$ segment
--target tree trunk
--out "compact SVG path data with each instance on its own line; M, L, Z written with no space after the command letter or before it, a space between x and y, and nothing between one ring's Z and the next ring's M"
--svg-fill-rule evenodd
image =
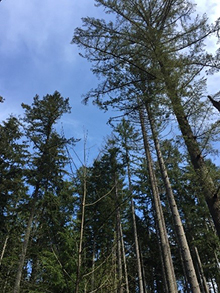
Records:
M80 234L79 244L78 253L78 261L76 277L76 286L75 293L79 293L79 287L81 275L82 256L83 239L84 231L85 212L86 196L87 187L86 176L86 167L84 164L83 169L83 194L81 207L82 211L81 219ZM84 157L84 162L86 162L85 158Z
M143 138L145 150L148 166L149 175L151 183L152 191L153 195L157 221L158 228L160 240L165 269L168 288L168 292L171 293L177 292L177 287L175 275L172 260L170 248L167 235L162 209L159 196L159 192L155 173L153 169L153 164L150 152L150 149L144 122L144 115L141 108L140 110L139 108L139 114L142 131Z
M142 277L143 289L143 293L146 293L146 288L147 287L146 283L147 285L146 276L143 260L143 256L142 254L141 245L139 249L140 253L140 259L141 265Z
M210 279L212 286L212 293L217 293L220 292L216 289L216 285L212 278Z
M166 269L164 261L163 251L162 248L161 241L159 241L159 246L158 244L159 249L161 265L161 268L163 280L164 286L163 284L164 290L164 292L169 293L169 289L167 277ZM156 225L156 230L157 238L160 239L160 236L158 223L155 211L154 210L154 217ZM156 286L155 290L158 291L159 286L158 279L156 276L156 274L154 270L154 275L156 279ZM155 210L155 206L154 209Z
M180 99L174 83L171 79L166 71L164 64L160 62L161 71L164 77L165 82L167 89L167 93L170 100L172 104L173 110L176 117L184 140L189 154L190 156L191 162L197 175L198 185L202 186L203 193L216 228L219 238L220 236L220 202L219 198L220 194L220 190L215 186L207 168L198 143L189 123Z
M200 277L201 283L202 292L205 293L209 293L209 290L206 280L203 269L202 265L198 251L197 247L194 247L194 251L196 259L197 266L198 268L198 273Z
M0 260L0 265L1 267L2 259L3 259L7 244L9 237L9 235L7 235L5 239L4 244L3 246L1 255Z
M119 202L118 197L119 199L118 193L118 189L116 175L115 173L115 186L116 204L116 232L117 250L117 262L118 280L118 288L117 292L119 293L123 293L122 276L122 265L121 240L121 234L120 227L121 223L120 210Z
M122 253L124 266L125 278L126 289L126 293L129 293L129 286L128 277L127 264L125 250L124 240L123 236L123 232L121 222L120 220L120 237L121 241Z
M162 177L166 190L166 192L174 224L175 229L180 247L187 276L188 281L190 285L191 292L195 293L199 293L201 292L194 267L190 251L181 220L179 213L174 196L170 182L168 174L163 158L160 148L160 146L154 126L154 124L150 107L147 103L146 107L150 124L154 142L155 147L157 154L158 159L161 173Z
M135 211L135 207L132 194L131 174L130 169L130 165L128 159L129 153L128 155L128 151L126 148L127 167L128 177L129 189L131 196L131 207L133 226L134 234L135 246L137 263L138 271L139 290L140 293L144 293L144 287L143 280L142 269L140 253L138 235L137 231L136 218Z
M24 239L22 247L22 251L20 257L17 273L14 286L13 293L19 293L22 274L23 269L27 251L28 246L31 232L33 220L34 218L36 203L37 199L38 189L36 189L33 199L32 205L29 218L27 225Z
M115 230L114 235L114 240L112 248L112 258L113 274L113 287L112 291L115 292L117 292L118 285L117 270L117 259L116 255L117 255L116 251L117 245L117 234Z

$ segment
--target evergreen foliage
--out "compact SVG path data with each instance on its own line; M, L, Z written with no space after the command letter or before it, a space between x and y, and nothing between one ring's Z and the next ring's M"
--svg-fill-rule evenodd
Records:
M116 0L96 0L96 4L104 8L111 21L87 17L83 19L84 27L76 30L72 41L86 50L84 56L91 61L94 73L101 77L101 84L86 95L85 101L91 98L101 109L107 110L112 106L120 115L111 119L112 133L104 142L104 146L97 159L87 166L85 161L75 172L71 167L71 150L77 140L73 138L68 139L58 132L57 124L65 114L70 113L69 99L64 99L58 91L41 98L36 94L31 105L21 104L25 114L18 118L11 116L0 124L0 291L4 293L17 292L90 293L94 292L141 293L152 292L163 293L180 292L207 293L220 291L220 250L218 225L220 170L207 156L218 152L211 147L219 132L219 120L210 119L211 112L202 96L205 90L206 77L203 73L204 67L210 75L219 69L219 50L214 56L206 52L204 42L206 38L219 32L219 19L214 25L208 25L206 16L194 16L194 4L185 0ZM186 238L186 249L193 261L191 268L198 282L193 283L180 242Z

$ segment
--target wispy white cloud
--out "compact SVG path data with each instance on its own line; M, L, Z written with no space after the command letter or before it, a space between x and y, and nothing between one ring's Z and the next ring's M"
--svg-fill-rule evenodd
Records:
M81 63L83 68L86 63L79 60L77 47L70 44L74 29L81 24L81 17L91 13L97 13L93 1L83 0L65 0L61 1L45 0L40 2L35 0L30 1L22 0L17 1L3 1L0 5L0 33L1 37L0 48L0 80L1 94L5 96L6 100L5 107L8 101L15 106L19 99L25 101L32 98L37 93L44 94L53 92L58 86L61 90L63 84L67 85L65 80L72 78L72 83L69 84L68 88L75 87L74 80L74 76L77 71L77 77L80 77L77 68ZM85 78L89 71L88 64L84 74ZM79 84L77 84L79 92L81 90ZM12 99L12 91L15 96Z
M15 54L20 52L25 46L28 50L46 55L49 45L47 44L54 44L58 45L60 41L60 47L63 47L61 42L69 45L75 27L81 24L80 17L92 12L93 10L97 12L94 7L93 1L84 0L78 1L65 0L61 1L45 0L40 2L36 0L29 1L23 0L17 1L5 1L1 3L1 8L0 13L1 17L0 24L1 36L4 36L4 40L0 44L0 50L6 54ZM69 52L64 48L63 52Z
M219 12L220 4L218 0L211 1L209 0L194 0L194 1L196 4L196 10L199 14L202 13L206 13L212 23L214 21L219 17Z

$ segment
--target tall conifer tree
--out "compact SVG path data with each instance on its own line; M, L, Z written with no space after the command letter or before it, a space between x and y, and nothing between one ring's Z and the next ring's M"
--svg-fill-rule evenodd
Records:
M197 77L205 67L212 72L219 69L219 51L214 57L204 51L204 40L219 31L219 19L212 25L208 25L206 16L191 18L194 11L194 5L188 0L147 1L143 0L139 1L121 0L122 1L96 0L97 4L105 8L107 12L115 15L114 20L109 22L88 17L83 19L84 23L84 29L76 29L73 42L86 49L85 56L89 61L93 62L93 72L98 75L102 75L105 79L96 89L89 92L85 100L92 98L101 108L106 109L110 105L126 112L132 111L136 105L131 96L122 95L113 97L109 94L113 91L122 93L125 88L134 89L140 83L155 83L160 88L160 92L176 117L177 122L198 178L199 184L203 186L203 193L219 235L220 235L220 214L219 190L214 184L204 160L200 147L195 134L192 129L184 104L195 96L190 93L190 89L198 87ZM133 73L136 68L141 73L134 78L131 74L131 68ZM200 85L204 84L204 78L199 81ZM110 98L103 101L102 96Z

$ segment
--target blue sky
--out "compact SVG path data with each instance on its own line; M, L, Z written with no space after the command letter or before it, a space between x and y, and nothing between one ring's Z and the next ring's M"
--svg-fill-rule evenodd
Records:
M63 117L63 127L68 136L72 136L83 139L85 131L88 131L88 139L87 146L92 148L90 153L96 153L101 146L104 137L112 131L106 124L109 115L104 113L92 105L85 106L81 103L82 99L82 94L84 94L97 84L97 80L92 74L88 62L79 56L78 48L74 45L70 44L74 31L77 26L81 26L81 18L88 15L100 17L103 13L102 10L96 8L93 1L87 0L64 0L60 1L48 0L41 1L33 0L21 0L17 1L9 0L3 0L0 4L0 94L5 98L5 102L1 105L0 120L5 119L12 113L17 115L22 113L21 102L30 104L34 96L37 94L41 97L47 93L51 94L56 90L60 92L64 97L69 97L72 109L72 113ZM83 142L77 144L76 149L82 159L83 147Z
M46 0L42 1L32 0L3 0L0 4L0 95L5 98L5 102L1 105L0 120L4 120L12 113L18 115L22 113L21 102L29 104L37 93L40 97L47 94L51 94L56 90L60 92L64 97L69 97L72 110L72 114L64 117L63 122L64 129L68 136L72 136L83 139L85 131L88 131L88 140L87 145L91 150L90 159L94 158L102 144L104 137L111 132L111 128L106 125L109 115L101 111L91 104L85 106L81 103L82 99L82 95L97 84L97 79L92 74L90 70L90 64L85 60L79 56L78 48L74 45L70 45L74 30L77 26L81 26L81 18L87 16L103 17L103 10L94 7L94 0ZM207 12L212 20L216 19L219 15L220 11L220 5L217 0L213 1L204 1L198 0L198 12ZM208 94L213 94L219 90L216 78L211 77L208 82L210 90ZM75 148L78 154L82 159L83 155L83 141ZM210 45L213 49L215 45L213 40L210 40Z

